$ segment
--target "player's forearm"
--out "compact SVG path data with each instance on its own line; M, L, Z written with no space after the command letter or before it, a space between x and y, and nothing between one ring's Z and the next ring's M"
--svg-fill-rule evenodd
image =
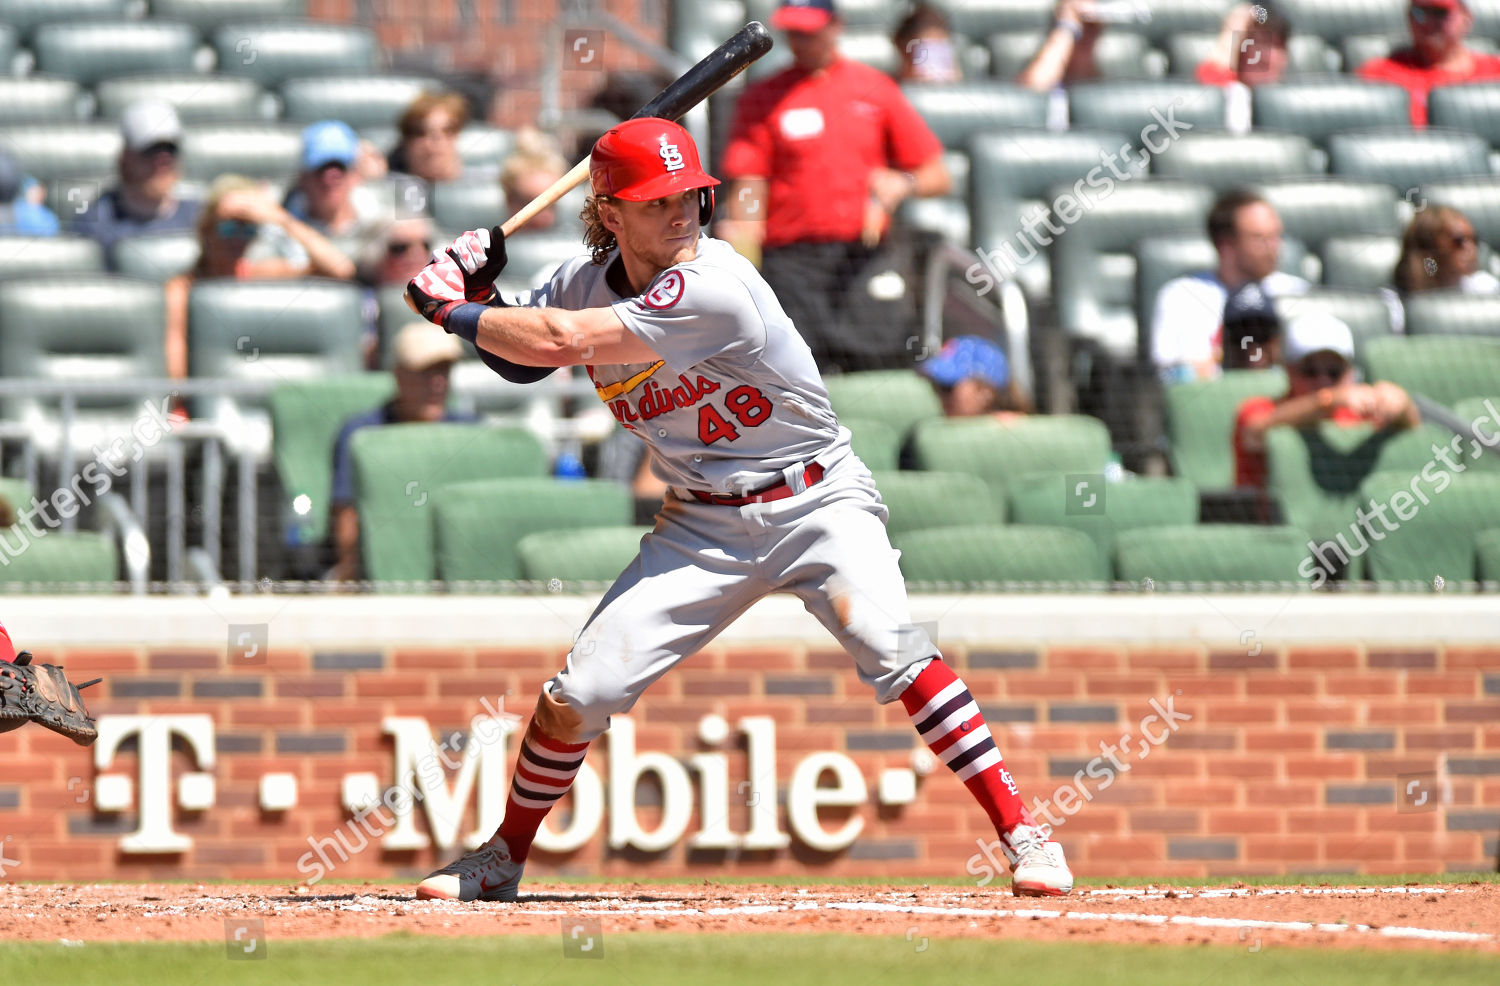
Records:
M562 316L568 314L555 309L518 307L491 307L480 316L476 344L487 351L515 363L531 366L570 366L573 361L568 358L568 337Z

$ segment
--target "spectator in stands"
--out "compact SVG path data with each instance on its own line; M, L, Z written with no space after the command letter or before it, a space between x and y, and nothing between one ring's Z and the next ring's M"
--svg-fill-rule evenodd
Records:
M349 446L352 435L361 428L406 423L475 421L475 416L450 410L447 406L451 368L462 357L462 345L457 339L427 322L412 323L398 333L393 344L396 395L389 403L347 419L337 436L333 453L333 476L330 503L330 525L335 561L328 578L338 581L355 581L361 577L358 516L356 511L353 464Z
M941 10L926 3L917 3L897 26L892 39L900 59L897 77L898 82L943 83L960 81L961 76L957 49L952 37L949 20Z
M747 88L740 100L721 168L730 181L716 233L751 254L762 249L762 271L824 372L911 366L912 304L908 281L894 266L887 235L895 209L905 198L946 195L952 182L942 161L942 146L889 76L839 55L838 40L842 25L830 0L785 3L773 14L772 25L785 32L795 62L790 68Z
M1000 347L990 340L979 336L967 335L947 340L938 353L917 365L916 371L931 381L939 396L946 417L964 417L988 415L1005 422L1030 413L1034 410L1028 397L1010 374L1007 359Z
M407 107L398 120L400 141L389 157L389 170L394 173L406 174L427 182L444 182L456 180L463 176L464 168L458 145L459 134L469 121L468 105L461 94L450 92L423 92Z
M241 175L225 175L214 181L196 223L200 249L198 261L188 272L172 278L165 283L167 332L166 353L168 372L173 377L187 376L187 326L188 301L192 283L199 278L228 278L251 279L314 276L348 279L354 276L355 266L327 238L280 206L262 185ZM302 262L271 256L251 257L252 245L260 235L272 229L299 245L307 258Z
M1221 366L1224 371L1269 369L1280 364L1281 322L1272 302L1258 283L1253 282L1243 286L1227 298L1223 317Z
M1217 269L1174 279L1163 286L1157 297L1151 321L1153 362L1165 383L1209 379L1218 375L1224 310L1229 294L1250 283L1257 283L1269 298L1305 292L1310 285L1304 279L1278 271L1282 241L1282 224L1274 208L1254 191L1239 189L1223 193L1214 203L1207 218L1207 232L1220 258Z
M1288 43L1291 33L1291 24L1283 14L1265 4L1242 3L1235 6L1226 15L1212 55L1197 66L1196 77L1201 84L1223 86L1238 82L1248 86L1280 82L1289 62Z
M1017 83L1039 92L1049 92L1070 83L1091 80L1098 76L1093 50L1106 23L1135 18L1135 9L1133 4L1095 0L1060 0L1054 9L1052 25L1036 54L1016 78Z
M1428 116L1428 94L1434 87L1500 78L1500 57L1476 51L1463 43L1474 21L1465 0L1413 0L1407 13L1412 43L1382 58L1373 59L1358 68L1358 76L1366 80L1397 83L1410 92L1410 117L1413 127L1426 127Z
M507 214L513 216L538 195L545 191L570 169L553 139L534 128L524 128L517 133L515 149L501 162L500 183L506 197ZM516 235L552 229L556 222L556 206L550 206L540 212L518 231Z
M1233 435L1237 486L1264 488L1266 480L1265 439L1268 430L1282 425L1301 429L1325 420L1341 425L1372 423L1381 428L1411 428L1420 423L1420 413L1409 395L1395 383L1385 382L1367 385L1356 382L1353 365L1354 349L1352 332L1345 323L1329 314L1309 313L1294 318L1285 326L1280 355L1289 377L1289 390L1280 400L1262 396L1248 398L1238 409Z
M1465 293L1486 294L1500 293L1500 279L1478 267L1478 243L1472 223L1460 210L1445 206L1430 206L1417 212L1404 233L1401 253L1394 271L1393 280L1400 295L1433 289L1455 289Z
M5 150L0 150L0 235L42 237L56 235L60 229L58 219L43 203L45 189L33 178L24 174L15 160Z
M436 231L430 218L420 216L395 220L364 248L357 265L357 279L366 289L364 303L366 330L364 345L364 362L369 369L378 369L380 347L379 328L379 297L381 288L398 284L403 288L429 261L436 242ZM396 300L403 312L409 311L402 300Z
M173 105L163 100L143 100L127 106L121 116L122 147L117 163L119 184L101 193L71 225L72 231L95 239L108 254L120 239L141 234L185 233L193 230L201 212L198 200L177 198L176 189L181 177L178 152L183 130Z
M325 236L364 243L378 235L384 224L385 212L375 194L361 180L358 170L361 143L353 130L340 121L321 121L306 127L302 134L303 147L300 172L296 183L284 199L283 206L291 215ZM306 251L288 236L277 234L265 238L273 254L297 262L306 263Z

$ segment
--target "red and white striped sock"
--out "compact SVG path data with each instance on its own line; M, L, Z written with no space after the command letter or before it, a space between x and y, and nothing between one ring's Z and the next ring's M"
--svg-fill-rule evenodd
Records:
M588 743L578 744L563 743L545 735L533 721L525 734L518 756L504 816L496 835L504 839L513 859L524 863L541 823L554 804L566 794L584 761Z
M934 658L900 696L903 703L918 732L931 749L964 783L989 816L998 834L1005 834L1016 825L1033 823L981 713L967 687L940 658Z

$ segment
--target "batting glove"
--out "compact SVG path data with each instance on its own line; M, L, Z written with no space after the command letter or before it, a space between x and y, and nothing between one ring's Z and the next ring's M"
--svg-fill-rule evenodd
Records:
M407 287L407 296L413 310L418 314L446 330L451 316L454 310L470 302L465 293L464 276L455 258L444 254L435 254L435 259L412 278Z
M454 259L462 272L465 295L468 301L483 303L489 302L494 294L493 283L506 266L507 256L504 231L499 225L488 229L477 229L462 234L443 252ZM441 256L435 253L434 260Z

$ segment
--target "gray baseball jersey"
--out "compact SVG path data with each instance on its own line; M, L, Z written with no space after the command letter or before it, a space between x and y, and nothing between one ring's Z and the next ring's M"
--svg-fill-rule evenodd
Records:
M585 255L563 264L546 285L510 300L518 304L576 309L611 306L629 330L662 357L652 363L586 366L598 393L620 423L645 440L653 451L653 472L666 483L681 488L738 495L779 481L784 469L824 453L843 439L811 352L755 267L723 241L700 235L697 258L662 272L640 296L622 297L606 281L610 262L597 266Z

